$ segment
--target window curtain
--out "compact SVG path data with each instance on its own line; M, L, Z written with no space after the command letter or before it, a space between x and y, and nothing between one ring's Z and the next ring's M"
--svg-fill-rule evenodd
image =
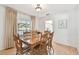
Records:
M36 30L35 29L35 22L36 24L35 16L31 16L32 24L32 31Z
M17 12L11 8L7 7L6 6L5 17L5 33L4 34L5 38L4 36L5 41L5 45L4 43L5 48L9 48L14 47L13 34L16 34L16 22L17 16Z
M31 16L32 24L32 32L33 33L34 30L35 32L35 28L36 22L35 16ZM32 40L30 41L35 42L35 40L33 34L32 34L32 39Z

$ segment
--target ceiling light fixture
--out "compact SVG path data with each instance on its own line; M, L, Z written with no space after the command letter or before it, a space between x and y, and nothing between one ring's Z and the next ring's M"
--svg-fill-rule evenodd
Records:
M36 11L41 11L42 10L42 6L41 8L40 4L37 4L37 6L35 8Z

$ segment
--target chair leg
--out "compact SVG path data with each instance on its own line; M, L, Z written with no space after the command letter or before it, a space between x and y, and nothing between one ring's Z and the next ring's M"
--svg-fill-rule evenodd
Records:
M54 56L54 49L52 45L53 54Z
M54 55L54 50L53 46L49 47L48 46L49 55L51 55L51 50L53 55Z

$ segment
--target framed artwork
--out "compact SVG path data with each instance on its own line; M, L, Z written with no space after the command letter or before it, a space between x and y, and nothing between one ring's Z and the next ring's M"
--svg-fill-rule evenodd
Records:
M67 19L60 19L62 20L58 20L58 28L61 29L66 29L67 27Z

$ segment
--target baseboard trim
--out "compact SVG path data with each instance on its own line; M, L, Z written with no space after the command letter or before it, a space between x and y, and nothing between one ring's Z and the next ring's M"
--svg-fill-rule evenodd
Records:
M74 47L64 44L57 42L54 41L54 43L60 45L73 48L77 50L78 51L76 47Z

